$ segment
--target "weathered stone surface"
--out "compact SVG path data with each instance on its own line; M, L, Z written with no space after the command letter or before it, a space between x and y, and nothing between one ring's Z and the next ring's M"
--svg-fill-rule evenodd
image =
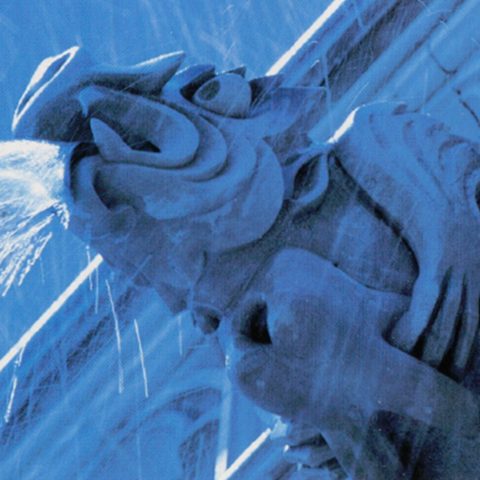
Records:
M474 460L480 452L480 401L476 384L480 266L478 193L479 149L472 141L448 133L440 122L386 102L355 110L335 136L324 144L315 144L307 137L317 115L316 100L326 93L319 87L283 87L279 79L247 81L235 72L216 75L208 66L175 73L182 56L165 57L159 61L155 84L140 75L149 63L116 72L91 65L73 50L48 64L55 70L36 80L22 101L17 114L17 133L54 141L79 142L83 146L64 166L73 200L70 210L72 230L98 249L110 264L135 276L137 281L150 283L175 312L190 308L206 332L217 329L231 377L247 395L262 407L298 424L311 426L323 436L329 447L320 453L312 447L291 446L308 450L310 468L330 459L330 450L353 478L450 478L461 455L472 479L478 474ZM66 58L59 71L55 65Z

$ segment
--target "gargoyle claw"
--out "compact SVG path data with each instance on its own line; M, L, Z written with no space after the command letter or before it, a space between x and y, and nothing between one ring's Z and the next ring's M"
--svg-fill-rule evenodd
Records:
M466 368L478 325L478 299L480 295L480 226L470 183L473 174L480 166L479 155L468 141L449 134L442 125L429 118L399 111L390 111L383 106L371 105L358 110L349 121L342 135L335 139L334 152L341 166L357 183L362 200L405 239L417 261L419 274L414 286L409 309L390 332L389 340L393 345L458 378Z

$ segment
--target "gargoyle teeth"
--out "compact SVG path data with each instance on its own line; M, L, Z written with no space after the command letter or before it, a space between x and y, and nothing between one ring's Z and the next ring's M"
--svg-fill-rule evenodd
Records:
M121 138L117 133L106 124L100 120L94 118L90 120L90 124L94 140L103 158L108 162L127 162L130 157L130 148Z

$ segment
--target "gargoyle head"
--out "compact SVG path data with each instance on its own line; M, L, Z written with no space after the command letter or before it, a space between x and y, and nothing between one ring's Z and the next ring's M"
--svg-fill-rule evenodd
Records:
M316 119L314 104L322 89L283 88L279 76L246 81L242 70L216 74L212 66L195 66L178 72L183 55L177 53L124 69L96 65L80 50L75 48L42 63L18 106L13 126L17 137L74 144L73 153L63 165L72 199L71 229L99 250L110 264L154 285L171 306L191 289L202 285L217 302L222 290L220 268L242 270L233 295L226 295L220 332L232 377L247 395L265 408L298 422L317 426L348 470L354 472L363 449L368 452L369 432L379 411L415 420L440 431L472 437L477 434L480 415L477 396L458 382L465 381L478 344L480 269L478 194L479 151L471 142L448 134L438 123L422 115L410 114L390 105L367 106L355 112L343 130L325 147L312 147L306 134ZM413 284L397 291L389 286L401 283L404 269ZM298 200L313 210L296 212L290 205Z
M38 68L18 105L13 124L15 135L20 138L79 143L69 165L69 187L74 200L71 216L71 229L99 250L109 263L154 283L161 276L162 282L174 288L185 287L194 283L201 270L205 254L220 252L243 245L260 237L271 227L281 208L285 191L281 167L298 147L307 147L306 126L314 120L306 114L323 90L306 88L281 88L281 77L267 77L246 81L244 68L218 74L211 65L198 65L179 71L184 55L180 53L163 56L135 66L121 68L95 64L82 49L73 48L58 56L46 59ZM284 137L296 138L295 142L286 142Z

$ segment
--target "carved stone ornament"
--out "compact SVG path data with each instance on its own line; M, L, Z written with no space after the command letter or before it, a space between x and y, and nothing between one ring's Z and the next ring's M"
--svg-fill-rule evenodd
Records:
M20 102L13 122L19 148L37 141L40 149L54 148L67 154L49 156L55 161L49 170L65 181L51 195L61 195L68 211L70 229L100 252L109 265L135 276L136 282L151 284L174 312L190 309L202 331L219 335L231 379L261 407L279 415L296 427L308 426L328 445L323 460L335 458L352 479L447 479L480 478L480 361L478 338L480 282L479 147L470 140L451 134L441 123L397 104L383 103L364 106L354 111L328 143L316 145L307 135L319 118L316 104L324 94L323 88L282 86L281 77L273 76L247 81L242 70L218 73L209 64L179 70L183 54L171 54L125 69L96 65L83 51L76 48L44 61L39 67ZM34 151L20 166L26 170L39 159Z

